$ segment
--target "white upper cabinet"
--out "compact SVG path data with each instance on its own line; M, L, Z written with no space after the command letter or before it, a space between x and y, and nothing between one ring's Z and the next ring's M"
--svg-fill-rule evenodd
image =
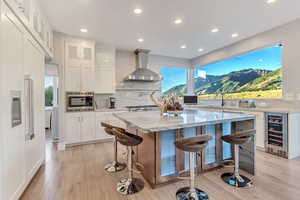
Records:
M66 42L65 47L66 56L65 63L65 90L68 91L91 91L91 92L95 90L95 51L95 43L93 42L77 40L71 40Z
M115 82L116 84L115 75L115 48L110 46L106 46L104 45L102 46L98 46L96 49L96 59L95 80L95 93L104 94L111 94L115 93Z
M39 5L39 0L6 0L6 1L15 13L33 36L45 52L48 57L53 57L53 32L51 27L46 16L44 14Z

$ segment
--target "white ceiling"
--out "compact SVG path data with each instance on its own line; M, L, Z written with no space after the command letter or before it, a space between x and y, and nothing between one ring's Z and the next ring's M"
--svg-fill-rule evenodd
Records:
M87 37L102 42L114 44L118 48L132 50L136 48L144 48L151 49L153 54L163 55L186 58L192 58L211 51L225 46L288 22L300 17L300 0L279 0L272 4L266 4L267 0L41 0L41 5L55 30L76 36ZM132 10L137 7L142 8L143 12L140 16L136 16ZM173 20L178 17L182 18L183 23L179 25L174 25ZM221 31L217 33L211 33L211 28L218 27ZM87 28L89 33L81 33L79 28ZM235 38L231 38L232 33L238 33L239 37ZM144 40L143 44L137 41L141 36ZM179 47L183 44L187 46L186 50ZM203 48L204 52L198 52L198 48Z

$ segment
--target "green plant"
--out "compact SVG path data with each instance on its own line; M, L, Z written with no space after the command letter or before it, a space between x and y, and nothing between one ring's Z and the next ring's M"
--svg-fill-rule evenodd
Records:
M45 106L53 106L53 88L54 87L50 86L46 88L45 91Z

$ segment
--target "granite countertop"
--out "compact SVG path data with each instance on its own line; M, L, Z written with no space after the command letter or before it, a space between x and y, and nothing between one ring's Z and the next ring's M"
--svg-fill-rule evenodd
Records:
M224 122L235 121L240 121L252 119L256 119L254 115L242 114L226 112L219 112L203 110L192 110L187 109L183 113L176 117L167 115L161 116L159 111L137 112L116 113L113 115L130 126L140 129L145 132L154 132L161 131L178 129L183 128L195 127L204 125L215 124Z
M246 112L266 112L283 113L298 113L300 112L300 108L288 107L283 108L269 107L258 107L252 108L234 107L226 106L223 108L220 106L198 105L194 105L192 106L188 106L185 108L190 109L212 109L223 110L221 109L228 110Z

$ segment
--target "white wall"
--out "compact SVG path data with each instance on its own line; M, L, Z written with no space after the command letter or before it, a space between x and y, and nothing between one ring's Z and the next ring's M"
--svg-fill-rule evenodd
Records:
M232 45L215 51L210 53L203 56L198 57L192 60L193 67L200 66L204 66L208 64L226 59L242 54L258 49L280 43L281 41L284 45L283 52L283 93L284 99L289 100L300 100L300 83L299 79L300 71L299 61L300 35L300 19L290 23L263 33L257 35L248 39L239 42Z

